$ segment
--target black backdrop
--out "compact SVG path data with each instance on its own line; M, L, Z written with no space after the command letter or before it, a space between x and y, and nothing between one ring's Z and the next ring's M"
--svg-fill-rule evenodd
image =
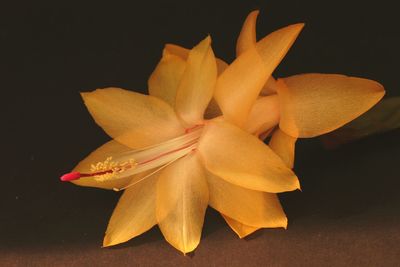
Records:
M238 240L215 211L208 211L200 247L189 257L184 257L165 242L157 228L123 245L108 249L100 249L104 230L120 194L113 192L79 187L59 182L59 175L71 169L78 161L109 138L93 122L81 101L79 92L110 86L115 86L146 93L147 79L160 57L163 45L168 42L191 47L208 34L212 35L214 52L227 61L233 60L235 42L244 18L251 10L260 9L258 33L260 37L282 26L305 21L306 26L294 46L275 73L278 77L307 72L321 72L340 73L378 80L386 87L388 97L399 95L399 19L395 1L299 1L267 0L262 1L216 1L212 3L197 1L177 3L166 1L87 2L76 4L69 1L3 1L0 5L0 32L1 152L0 235L0 265L21 266L70 266L107 265L112 266L193 264L222 266L259 265L280 266L357 265L392 266L399 260L400 218L399 176L397 172L400 161L399 130L369 138L332 151L325 151L317 140L301 140L297 146L295 170L301 179L303 191L280 195L289 219L289 230L262 230L244 240Z

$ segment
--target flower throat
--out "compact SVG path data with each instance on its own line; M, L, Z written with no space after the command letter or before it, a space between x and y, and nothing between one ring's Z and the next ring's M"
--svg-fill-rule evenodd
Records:
M122 188L114 188L115 191L119 191L127 188L141 181L164 168L173 162L195 150L203 129L203 125L197 125L193 127L186 129L185 134L159 144L141 149L135 150L131 150L118 154L108 156L104 161L91 164L89 172L73 172L65 174L60 177L61 181L71 181L81 179L93 179L100 182L117 179L122 179L140 173L154 169L155 170L134 183Z

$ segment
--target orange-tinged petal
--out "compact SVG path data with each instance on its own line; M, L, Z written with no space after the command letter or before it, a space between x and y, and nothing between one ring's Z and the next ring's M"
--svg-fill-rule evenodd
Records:
M260 97L256 100L251 110L248 118L243 128L250 133L257 135L257 136L262 133L276 126L279 122L279 100L277 94L273 95Z
M227 216L223 214L222 215L223 217L227 223L231 228L239 237L239 238L243 238L251 234L257 230L261 228L257 227L255 227L244 224Z
M281 114L280 127L283 131L292 136L304 138L317 136L334 130L356 118L376 104L384 96L384 89L382 85L374 81L365 79L333 74L301 74L278 80L278 92L280 103Z
M254 47L257 41L256 34L256 23L259 12L260 11L256 10L250 13L247 17L243 25L236 44L236 55L239 56L245 52L245 51Z
M196 154L192 153L178 160L164 169L160 174L157 189L157 220L160 228L166 240L173 246L184 253L192 251L197 247L200 241L205 212L208 204L209 196L207 183L203 169Z
M219 108L218 104L214 98L212 98L205 112L204 117L206 119L210 119L215 118L222 115L221 109ZM218 77L228 66L228 64L224 62L224 61L217 58L217 63Z
M279 122L279 111L278 102L274 99L278 97L274 97L270 99L265 98L257 99L252 108L248 119L244 127L248 131L257 135L271 128ZM237 56L240 56L245 51L255 46L256 42L256 22L259 11L253 11L248 16L245 21L237 42L236 51ZM260 228L246 225L223 214L222 215L223 217L228 224L240 238L246 237ZM276 92L275 85L275 79L271 76L262 89L260 95L270 95Z
M184 132L180 122L172 108L165 102L155 97L117 88L109 88L107 89L98 89L93 92L81 94L87 107L97 124L101 126L106 132L117 141L132 148L141 148L159 143L183 134Z
M294 159L295 143L297 139L286 134L278 128L274 132L269 143L270 148L282 159L289 168L293 168L294 163ZM259 229L259 227L255 227L244 224L227 216L223 214L222 215L228 224L239 237L242 238L247 236ZM287 226L281 226L286 227Z
M175 109L177 113L189 126L200 123L202 122L204 113L213 95L217 74L217 70L216 61L211 46L211 38L207 37L191 50L187 59L185 71L184 72L177 92Z
M176 55L180 57L186 61L190 51L190 49L185 48L178 45L172 44L166 44L164 49L165 49L166 52Z
M207 172L207 179L210 194L209 205L223 214L237 221L252 227L282 227L286 228L287 224L287 218L280 204L279 200L275 194L252 190L247 189L230 183L219 177Z
M125 242L132 238L141 234L153 227L157 222L155 213L156 207L156 190L157 174L150 177L125 190L112 214L103 242L103 246L110 246Z
M175 106L176 93L184 71L186 63L181 57L168 53L164 53L163 57L151 75L148 82L149 92L150 95L157 97L163 100L168 103L173 107Z
M173 54L178 56L185 60L187 60L190 50L186 48L173 44L166 44L165 47L165 51L171 54ZM224 61L222 59L216 58L217 68L218 75L220 75L228 66L228 64Z
M91 165L99 162L103 162L108 157L122 153L132 149L119 143L113 140L111 140L98 148L90 154L84 159L74 168L73 172L90 173ZM131 181L132 177L120 179L97 181L93 178L88 177L77 180L70 181L77 185L90 187L94 187L106 189L120 188L126 186Z
M276 31L270 34L257 43L255 47L248 49L235 60L218 78L214 95L226 119L240 127L244 124L254 102L257 98L261 90L276 67L280 62L298 35L304 24L295 24Z
M297 140L297 138L288 135L279 129L278 129L274 131L274 132L269 143L269 147L282 159L289 168L293 168L294 164L295 152L295 144Z
M259 12L257 9L248 15L243 25L237 41L236 48L236 55L239 56L247 50L255 47L257 42L256 33L256 23ZM275 79L271 76L263 87L260 93L262 95L270 95L276 93L276 87L275 83L276 83Z
M299 182L296 176L270 148L257 138L251 135L239 128L222 120L217 121L209 121L206 125L202 136L199 142L198 149L202 157L208 171L234 184L250 189L274 193L295 190L299 188Z

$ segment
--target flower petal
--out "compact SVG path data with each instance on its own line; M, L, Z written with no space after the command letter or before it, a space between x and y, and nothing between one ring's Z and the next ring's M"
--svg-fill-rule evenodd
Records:
M182 59L186 61L189 54L190 50L177 45L171 44L167 44L164 50L164 54L167 54L179 56ZM222 113L218 105L214 99L211 99L211 100L205 112L204 117L205 119L209 119L214 118L221 115ZM218 77L228 66L228 64L222 60L218 58L216 58ZM175 98L174 101L175 103Z
M286 166L287 166L292 169L294 165L295 151L295 144L297 140L297 138L295 137L289 136L279 129L278 129L274 131L274 132L269 143L269 147L285 162Z
M186 61L188 57L190 50L186 48L173 44L166 44L165 47L165 51L166 51L171 54L176 55L180 57ZM228 64L224 61L222 59L216 58L217 67L218 77L228 66Z
M261 228L259 227L255 227L244 224L227 216L223 214L221 214L227 223L230 227L239 237L239 238L243 238L251 234Z
M119 143L113 140L111 140L98 148L90 154L84 159L74 168L73 172L90 173L91 165L99 162L103 162L108 157L125 152L132 149ZM94 187L106 189L120 188L126 186L131 181L132 177L122 179L118 179L101 181L97 181L93 178L88 177L77 180L70 181L73 183L80 186Z
M270 146L273 151L286 163L288 167L293 168L294 158L294 154L295 142L298 139L287 135L283 132L281 130L277 129L272 136L270 142ZM237 233L240 238L242 238L249 235L255 231L259 229L259 227L255 227L244 224L227 216L222 214L225 220L232 229Z
M169 53L180 57L186 61L188 57L190 50L190 49L185 48L178 45L172 44L166 44L164 48L164 51L166 51Z
M256 33L256 23L259 12L257 9L248 15L243 25L237 41L236 48L236 55L239 56L245 52L245 51L255 47L257 42ZM276 87L275 83L276 83L275 79L271 76L261 90L260 94L264 96L274 94L276 93Z
M226 119L241 127L244 124L254 102L273 71L280 62L291 46L302 28L304 24L295 24L276 31L270 34L257 43L255 47L248 49L235 60L218 78L214 95Z
M237 127L221 120L217 121L214 120L207 123L203 131L204 132L199 142L198 149L202 157L208 171L234 184L250 189L274 193L295 190L299 188L299 182L296 176L272 150L260 140Z
M252 227L282 227L286 228L287 224L287 219L278 199L276 194L262 192L248 189L232 184L217 176L207 172L207 179L210 194L209 205L223 214L235 220Z
M159 143L183 134L184 131L179 120L170 106L163 101L155 97L117 88L109 88L107 89L98 89L92 92L81 94L87 107L97 124L101 126L106 132L117 141L132 148L141 148Z
M236 44L236 55L239 56L245 52L246 50L251 49L254 47L257 41L256 34L256 23L259 12L260 11L256 10L250 13L247 17L243 25Z
M244 126L245 130L257 136L262 133L276 126L279 122L279 100L277 94L273 95L261 97L256 100L251 110L248 118Z
M125 190L116 207L109 222L103 243L103 246L110 246L125 242L132 238L141 234L153 227L157 222L155 213L156 205L156 189L157 175L154 175L148 178Z
M157 187L157 218L159 226L166 240L173 246L184 253L192 251L196 248L200 241L204 218L209 199L208 188L203 169L195 153L192 153L165 168L160 174L159 181Z
M376 104L384 96L384 89L382 85L374 81L365 79L333 74L301 74L278 80L278 93L280 101L281 113L280 128L291 136L304 138L317 136L334 130L356 118Z
M151 75L148 82L149 94L153 96L157 97L163 100L169 104L173 107L175 106L176 93L184 71L186 63L181 57L165 52L161 60Z
M175 108L177 113L189 126L200 123L202 122L205 109L206 109L213 95L217 74L217 68L215 58L211 46L211 38L207 37L190 51L186 64L186 67L179 85L176 97L176 104Z

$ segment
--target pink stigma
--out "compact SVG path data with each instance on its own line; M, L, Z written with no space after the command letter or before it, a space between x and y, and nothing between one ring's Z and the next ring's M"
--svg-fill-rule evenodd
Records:
M65 174L60 177L60 180L64 182L69 181L76 180L80 178L81 178L81 173L79 172L73 172Z

